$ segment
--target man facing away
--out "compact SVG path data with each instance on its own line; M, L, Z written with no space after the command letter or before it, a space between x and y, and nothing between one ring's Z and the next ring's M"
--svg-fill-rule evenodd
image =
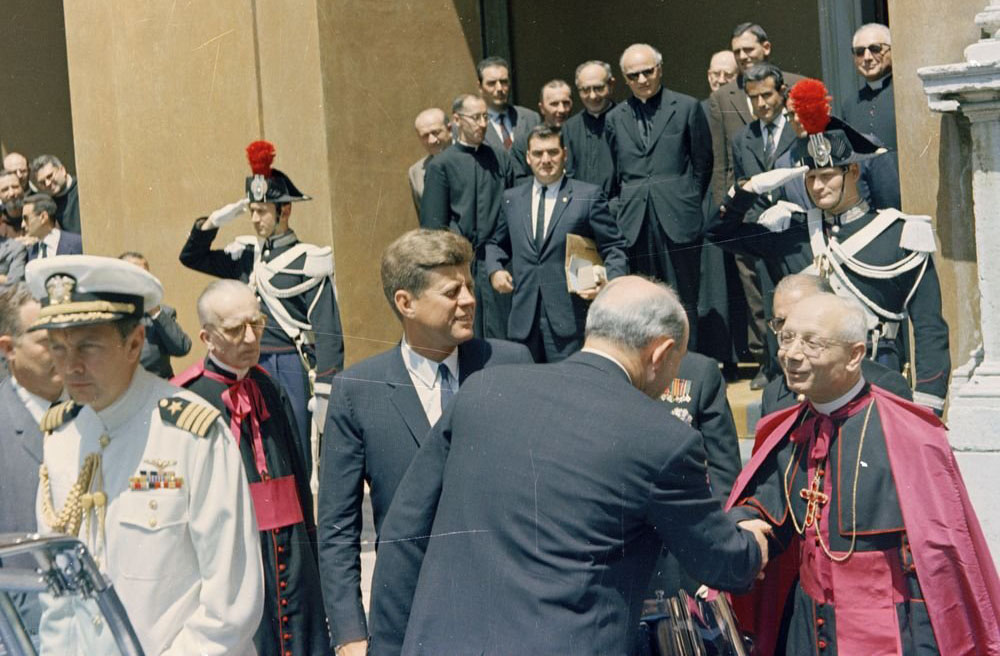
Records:
M771 594L743 619L754 628L760 653L811 654L848 654L987 653L1000 649L1000 582L952 454L944 425L929 411L872 386L861 373L867 331L864 312L857 301L821 292L796 303L778 334L779 356L790 390L805 396L805 401L766 418L758 427L759 449L738 479L729 500L737 517L762 518L775 528L771 541L775 550L798 558L798 576L787 604L777 568L770 568L764 580ZM776 639L783 609L789 615L784 646Z
M71 400L48 409L41 422L45 442L36 507L39 530L79 537L117 592L146 654L254 654L252 638L260 620L263 603L262 563L252 504L238 449L216 411L198 396L169 384L138 366L144 331L141 322L143 312L161 302L162 286L152 275L131 264L112 258L78 255L39 259L27 265L27 284L43 306L29 330L48 330L49 350ZM94 600L42 595L41 653L90 655L118 653L109 627L102 622Z
M426 439L401 484L385 522L373 586L372 653L452 653L630 653L634 647L643 595L661 546L665 544L695 578L737 591L749 587L767 556L760 522L740 527L724 514L709 485L700 435L673 415L658 398L678 370L687 337L686 315L676 295L670 289L634 276L610 281L589 309L585 348L565 361L550 365L500 366L473 375Z
M324 441L319 496L319 533L321 582L333 641L346 656L365 653L368 629L362 602L360 557L364 484L369 485L376 536L380 535L382 524L398 485L411 460L453 395L475 371L498 364L530 363L532 358L524 346L499 340L483 340L474 337L473 322L476 306L470 266L474 254L468 241L450 231L409 230L388 246L381 257L381 277L384 295L402 325L403 337L399 344L352 367L336 377Z
M208 352L205 358L170 381L200 395L219 411L239 449L253 500L264 567L264 614L253 638L258 654L307 655L322 653L329 645L317 567L316 538L309 474L299 451L292 410L287 399L270 375L257 364L266 318L253 291L241 281L222 279L209 284L196 302L201 330L198 337Z

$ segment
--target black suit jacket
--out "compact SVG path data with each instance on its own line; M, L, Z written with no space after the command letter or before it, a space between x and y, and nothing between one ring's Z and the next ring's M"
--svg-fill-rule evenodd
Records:
M472 376L422 446L404 478L386 520L373 585L372 654L398 653L403 626L407 631L402 653L569 654L630 653L634 645L643 595L662 542L703 582L724 589L743 589L753 581L761 556L752 536L734 526L709 488L699 434L672 416L668 408L633 388L623 370L610 359L583 351L558 364L495 367Z
M55 255L79 254L83 254L82 237L78 234L64 230L60 230L57 248ZM40 253L40 242L37 242L29 248L27 260L30 261L39 257Z
M367 630L360 588L360 544L364 482L369 484L375 529L378 533L398 484L430 426L403 360L400 348L396 347L360 362L337 376L334 382L324 437L320 473L318 529L319 555L324 600L334 644L366 638ZM523 345L497 340L474 339L459 346L459 383L478 370L497 364L532 362L530 354Z
M10 377L0 382L0 497L3 501L4 508L0 515L0 533L27 533L36 531L35 502L39 479L38 472L42 460L43 437L36 422L14 389Z
M146 329L145 339L140 358L141 365L147 370L163 378L169 378L173 376L173 371L170 358L185 356L191 349L191 340L177 322L175 309L169 306L161 304L159 313L155 319L148 314L144 315L142 322Z
M866 357L861 364L861 371L866 381L909 401L913 400L912 390L906 380L901 374ZM761 401L761 417L782 409L794 406L800 402L797 396L789 390L784 375L779 375L764 388Z
M522 340L527 337L535 320L539 296L555 334L564 337L583 336L589 302L567 291L565 268L566 237L570 233L594 239L605 262L609 279L628 274L628 267L624 241L616 223L609 212L605 196L597 186L564 177L560 188L541 250L537 250L533 236L531 197L533 182L528 182L505 192L500 221L487 246L487 269L490 275L506 267L508 261L515 286L508 326L508 338Z
M714 170L712 180L712 189L714 202L721 202L729 188L734 183L732 154L733 146L736 136L745 126L754 120L741 77L727 83L712 93L709 99L709 122L711 127L714 162ZM789 89L802 79L801 75L783 71L784 82Z
M706 119L698 101L692 97L663 88L659 97L651 98L648 102L660 102L652 120L648 144L640 137L638 118L641 103L633 96L608 112L605 124L605 132L614 161L616 186L619 190L618 220L628 245L635 244L646 215L655 216L670 240L679 243L689 243L701 240L703 222L702 199L711 179L712 169L711 137Z
M507 117L513 127L511 136L513 141L526 137L533 127L541 123L541 118L537 111L521 106L507 105ZM491 121L487 127L484 142L502 151L504 150L503 142L493 126Z

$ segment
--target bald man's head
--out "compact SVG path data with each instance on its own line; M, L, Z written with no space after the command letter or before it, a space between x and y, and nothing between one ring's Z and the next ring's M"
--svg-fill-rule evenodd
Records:
M451 143L451 135L447 117L444 111L438 108L429 108L420 112L415 119L414 126L422 145L429 155L436 155Z
M616 279L607 284L592 304L587 316L585 346L610 354L625 365L635 386L649 396L657 397L676 374L681 359L686 352L688 333L687 316L677 294L668 287L637 276L624 276Z
M723 85L736 78L739 72L739 66L733 53L729 50L723 50L717 52L712 55L707 73L708 82L713 92Z

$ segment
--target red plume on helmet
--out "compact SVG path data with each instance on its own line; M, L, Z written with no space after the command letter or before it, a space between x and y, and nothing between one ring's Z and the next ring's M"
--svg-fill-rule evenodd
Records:
M823 133L830 121L830 103L832 99L822 81L815 79L803 79L794 85L788 94L798 121L809 135Z
M253 174L267 177L271 177L271 164L273 163L276 153L274 145L267 141L260 140L253 142L247 146L246 151L248 160Z

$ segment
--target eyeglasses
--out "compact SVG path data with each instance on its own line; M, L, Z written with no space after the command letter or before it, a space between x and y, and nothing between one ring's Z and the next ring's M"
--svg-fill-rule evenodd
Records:
M208 325L215 328L226 338L231 341L237 341L242 339L245 335L248 326L252 329L255 335L259 337L263 332L267 324L267 316L262 313L252 318L247 319L237 324L232 324L223 326L211 324Z
M480 114L468 114L458 113L459 116L469 119L475 123L487 123L489 119L488 114L484 113Z
M774 334L777 335L782 329L785 322L785 317L773 317L767 321L767 324Z
M855 57L863 57L866 50L870 51L873 56L878 56L891 48L891 44L879 44L877 43L866 46L852 47L852 51Z
M851 342L829 338L824 338L808 335L800 335L794 332L785 330L781 330L776 333L779 348L786 351L792 348L796 342L801 344L801 352L808 358L818 357L821 353L832 346L839 344L843 345L851 344Z
M630 81L636 81L639 79L640 75L649 78L656 72L657 67L653 67L628 73L625 73L625 77Z
M578 86L577 89L580 94L599 93L603 93L607 88L607 83L603 84L588 86Z

